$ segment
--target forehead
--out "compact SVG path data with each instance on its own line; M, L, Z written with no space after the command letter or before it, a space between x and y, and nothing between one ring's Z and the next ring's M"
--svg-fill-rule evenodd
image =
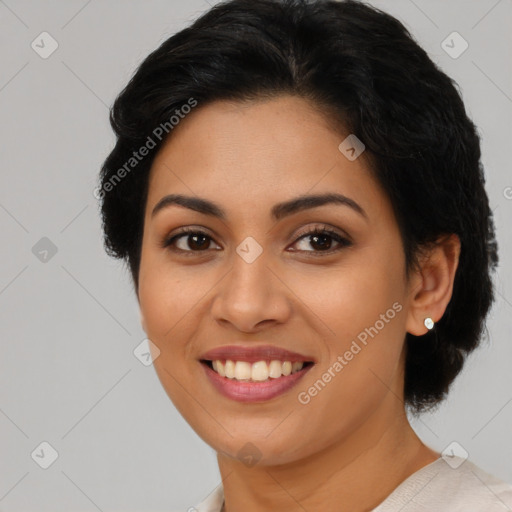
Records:
M248 215L256 209L301 195L331 192L337 192L352 198L369 211L372 205L381 208L386 199L372 175L364 154L352 162L338 148L349 134L334 129L334 123L311 104L299 97L283 96L277 98L247 102L220 101L198 106L176 126L157 154L151 168L147 207L150 211L164 194L177 193L212 198L225 205L229 213L230 207Z

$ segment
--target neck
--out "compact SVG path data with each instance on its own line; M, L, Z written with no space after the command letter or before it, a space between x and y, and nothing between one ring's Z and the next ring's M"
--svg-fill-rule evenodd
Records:
M396 402L394 407L384 405L375 412L353 433L311 456L286 464L248 467L238 460L219 453L217 457L223 484L225 500L225 512L269 512L277 510L301 511L308 510L318 510L344 512L366 512L376 507L406 478L426 465L436 460L440 455L423 444L410 426L404 410L394 395L390 393L390 401Z

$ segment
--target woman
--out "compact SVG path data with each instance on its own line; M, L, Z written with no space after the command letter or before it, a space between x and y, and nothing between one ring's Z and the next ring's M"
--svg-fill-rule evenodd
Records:
M100 194L107 252L128 262L158 377L175 406L200 437L216 450L222 483L197 509L229 512L278 510L395 511L503 511L512 506L512 487L481 470L452 446L442 454L422 443L407 420L406 409L416 414L434 408L446 395L469 353L478 346L486 316L494 298L491 274L498 261L493 222L481 168L479 138L452 80L437 68L397 19L356 1L333 2L231 0L218 4L189 27L168 39L144 61L112 107L111 120L118 142L102 167Z

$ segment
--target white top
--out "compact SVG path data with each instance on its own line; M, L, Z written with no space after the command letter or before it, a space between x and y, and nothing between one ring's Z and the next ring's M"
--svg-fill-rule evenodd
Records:
M418 470L401 483L388 497L370 512L503 512L512 511L512 486L492 475L487 473L471 462L457 456L442 457ZM210 495L195 507L187 510L201 512L221 512L224 500L223 485L219 484Z

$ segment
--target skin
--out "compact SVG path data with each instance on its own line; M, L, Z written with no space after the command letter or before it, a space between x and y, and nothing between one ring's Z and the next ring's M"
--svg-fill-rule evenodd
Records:
M377 506L408 476L441 456L421 442L412 429L405 414L403 399L404 338L407 332L420 336L428 332L423 322L427 316L439 321L450 299L461 246L456 235L441 240L407 281L400 233L388 198L372 177L364 154L350 162L337 148L348 134L339 132L320 111L300 97L282 96L273 99L240 103L223 101L198 106L176 127L155 158L151 170L145 215L138 292L143 329L161 352L154 365L162 385L181 414L202 439L215 449L224 487L226 511L320 510L362 512ZM219 394L206 377L198 359L206 350L227 344L252 345L272 344L310 356L318 362L294 388L271 400L252 404L236 402ZM403 307L307 405L298 402L297 393L308 390L366 328L373 325L396 301ZM366 211L366 218L344 205L324 205L275 221L269 216L273 204L303 195L336 191L350 197ZM160 199L170 193L199 196L219 204L228 213L225 221L175 205L150 214ZM343 246L328 237L326 256L320 243L302 233L325 224L343 236L348 233L352 245ZM209 237L195 242L187 234L175 243L186 255L161 247L160 241L186 225L203 230ZM236 253L237 246L250 235L264 250L250 265ZM250 468L241 458L249 442L258 449L260 459Z

